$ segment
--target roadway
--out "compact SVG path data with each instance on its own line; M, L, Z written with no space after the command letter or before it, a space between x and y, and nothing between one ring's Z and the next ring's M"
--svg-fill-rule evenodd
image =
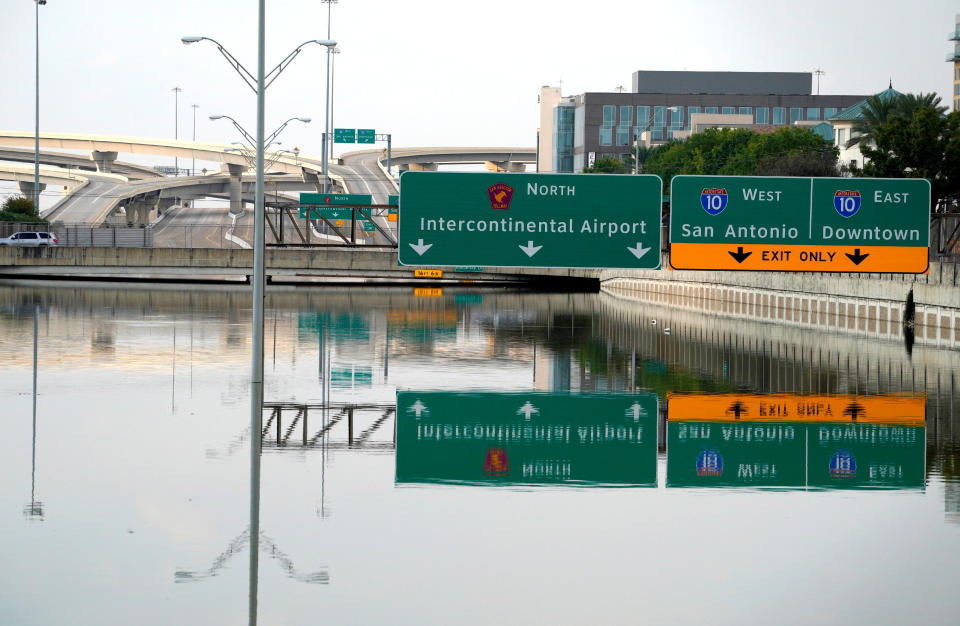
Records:
M113 200L118 198L119 190L124 186L123 182L116 180L96 177L92 174L84 174L89 180L88 184L71 193L44 214L45 219L58 221L68 224L96 224L102 222L115 204Z

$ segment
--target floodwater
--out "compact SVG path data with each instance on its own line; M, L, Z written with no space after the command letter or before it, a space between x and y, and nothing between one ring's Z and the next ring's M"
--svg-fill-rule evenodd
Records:
M960 370L957 350L855 334L832 333L625 301L612 296L445 290L318 288L269 290L265 320L265 402L259 475L251 479L250 296L242 287L0 284L0 471L0 624L238 624L256 620L259 624L770 623L956 623L960 608L956 586L960 539ZM251 560L251 522L259 531L257 558ZM250 511L256 484L261 504Z

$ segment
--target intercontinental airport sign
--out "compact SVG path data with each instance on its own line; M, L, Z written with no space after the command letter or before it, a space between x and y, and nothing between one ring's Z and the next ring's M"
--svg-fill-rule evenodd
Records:
M924 273L928 267L929 221L931 192L929 180L917 179L690 176L678 175L671 182L670 265L672 269L903 273Z
M442 483L484 485L503 484L564 484L582 486L656 486L658 397L650 393L609 394L453 392L397 391L397 430L396 483Z
M661 227L660 226L662 182L658 176L408 172L402 174L398 232L400 265L660 269Z

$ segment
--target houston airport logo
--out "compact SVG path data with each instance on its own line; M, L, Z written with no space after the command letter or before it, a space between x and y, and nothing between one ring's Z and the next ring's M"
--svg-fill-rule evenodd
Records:
M497 183L487 189L492 209L497 210L508 210L514 193L514 189L505 183Z

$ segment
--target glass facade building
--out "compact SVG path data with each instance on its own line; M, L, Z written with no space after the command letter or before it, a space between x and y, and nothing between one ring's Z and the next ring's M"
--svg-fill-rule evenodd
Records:
M656 144L672 138L682 138L697 130L692 128L692 116L699 114L738 114L750 117L751 123L765 127L789 125L801 121L825 121L833 114L863 100L865 95L812 95L812 75L807 73L727 72L638 72L640 83L634 84L634 92L590 92L566 97L565 103L554 105L553 134L553 153L547 163L552 163L556 172L578 172L605 155L627 159L637 135L646 132L645 140ZM542 126L551 121L544 114ZM731 90L735 87L744 89L745 93ZM706 82L693 84L702 79Z

